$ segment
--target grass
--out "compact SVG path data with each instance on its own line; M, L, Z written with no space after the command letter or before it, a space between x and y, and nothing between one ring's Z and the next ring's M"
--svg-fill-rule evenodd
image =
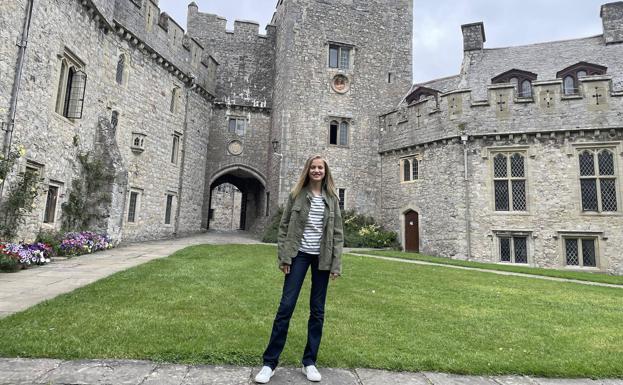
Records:
M623 377L623 297L620 289L539 280L430 266L415 265L348 255L344 259L345 275L330 285L319 365L325 367L361 367L416 371L437 371L467 374L521 374L554 377ZM278 303L283 279L276 267L275 247L267 245L192 246L173 255L120 273L12 316L0 320L0 357L45 357L67 359L94 358L125 358L187 363L260 365ZM306 285L293 318L282 364L298 365L305 344L308 289Z
M358 254L362 254L382 256L403 259L424 261L448 265L477 268L489 270L504 271L521 273L533 275L553 277L593 282L623 285L623 276L618 276L601 273L584 272L576 271L550 269L520 266L508 264L487 263L459 260L441 257L430 256L417 253L406 252L390 250L366 250L364 251L357 251Z

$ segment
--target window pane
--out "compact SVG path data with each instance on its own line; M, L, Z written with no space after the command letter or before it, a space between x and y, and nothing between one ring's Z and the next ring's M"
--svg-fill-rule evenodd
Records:
M578 239L565 239L566 265L579 265L578 250Z
M235 133L236 131L236 119L230 118L229 121L229 132L231 133Z
M339 144L342 145L347 145L348 143L348 123L344 122L343 121L340 125L340 139Z
M171 163L177 164L178 153L179 141L179 137L175 135L173 137L172 149L171 158Z
M404 161L403 159L403 180L406 181L410 181L411 170L410 169L410 161L409 159L405 159Z
M527 256L527 237L514 237L513 239L514 243L515 263L528 263Z
M525 176L524 167L524 157L520 154L513 154L511 157L511 176L514 177L519 177L523 178Z
M165 224L170 224L171 222L171 214L172 208L173 196L171 195L167 195L166 198L165 220Z
M499 154L495 156L494 161L494 177L497 178L506 178L507 176L507 160L506 156L502 154Z
M512 180L511 183L512 187L513 209L515 211L526 211L526 197L525 180Z
M123 75L125 64L125 56L123 55L122 54L119 58L117 66L116 75L116 82L121 85L123 82Z
M45 212L44 213L44 223L55 223L55 216L57 200L58 192L58 187L54 186L49 186L47 195Z
M590 176L595 175L594 158L593 153L589 151L583 151L579 156L580 176Z
M412 179L415 180L419 179L419 163L417 159L413 159L412 162Z
M341 47L340 50L340 63L339 68L343 69L347 69L349 68L350 56L350 48Z
M582 248L583 266L596 267L595 242L593 239L582 239Z
M583 211L598 211L597 192L595 179L581 179L581 185L582 207Z
M518 83L518 78L514 77L512 77L511 79L510 77L509 83L516 87L517 87Z
M577 72L577 76L578 78L587 76L587 72L585 71L581 70Z
M333 68L337 68L338 66L338 51L339 51L338 47L334 46L330 46L329 51L329 67Z
M131 192L129 205L128 216L128 222L135 222L136 210L138 194L137 192Z
M615 179L601 179L600 181L602 210L603 211L617 212L617 207L616 186Z
M509 211L509 191L508 182L505 180L497 180L493 183L495 183L495 207L496 211Z
M329 143L333 145L337 145L338 127L338 123L334 121L330 123L330 139Z
M338 189L339 201L339 205L340 209L344 209L345 195L345 189Z
M141 147L140 143L140 139L139 137L135 137L134 142L134 146L137 147Z
M607 150L603 150L598 155L598 159L599 175L614 175L614 160L612 152Z
M244 136L245 132L246 120L242 119L237 119L236 122L236 134L240 136Z
M500 238L500 260L503 262L510 262L511 260L510 238Z
M522 83L522 85L520 95L522 97L531 97L532 95L532 86L530 81L528 80L524 80Z
M68 102L67 106L66 117L72 119L81 119L82 115L87 76L83 71L75 71L70 74L71 78L71 85L68 92Z
M572 76L568 76L564 78L563 89L564 87L564 94L567 95L571 95L576 93L575 84L575 82Z

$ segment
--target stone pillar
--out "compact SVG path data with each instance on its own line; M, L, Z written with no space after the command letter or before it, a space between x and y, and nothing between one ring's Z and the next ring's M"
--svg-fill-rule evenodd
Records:
M600 16L602 19L604 40L606 44L623 43L623 1L619 1L605 4L601 6Z
M463 35L464 52L465 51L483 50L484 42L486 41L485 36L484 26L483 22L479 22L475 23L467 24L461 26Z

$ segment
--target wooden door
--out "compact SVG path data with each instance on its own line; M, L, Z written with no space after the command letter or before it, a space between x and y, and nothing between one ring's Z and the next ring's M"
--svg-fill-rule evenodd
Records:
M419 252L419 216L417 212L413 211L410 211L405 214L405 251L414 252Z

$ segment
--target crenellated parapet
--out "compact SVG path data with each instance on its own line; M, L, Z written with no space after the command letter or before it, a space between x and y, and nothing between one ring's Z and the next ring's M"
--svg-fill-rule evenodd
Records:
M613 89L611 76L600 75L580 78L577 93L565 94L562 79L534 82L530 97L519 96L516 87L509 83L488 85L486 100L475 100L471 89L460 89L440 94L433 94L392 111L379 117L380 135L380 153L433 143L439 141L456 140L462 136L506 136L511 135L516 138L537 133L596 130L606 131L621 128L621 117L623 113L623 90Z
M274 47L276 36L276 28L270 24L266 28L266 34L259 34L259 24L253 21L235 20L233 30L227 30L227 20L214 14L200 12L196 4L192 2L188 8L188 33L210 52L220 65L216 82L216 97L218 105L251 107L252 108L270 108L272 101L274 54Z

